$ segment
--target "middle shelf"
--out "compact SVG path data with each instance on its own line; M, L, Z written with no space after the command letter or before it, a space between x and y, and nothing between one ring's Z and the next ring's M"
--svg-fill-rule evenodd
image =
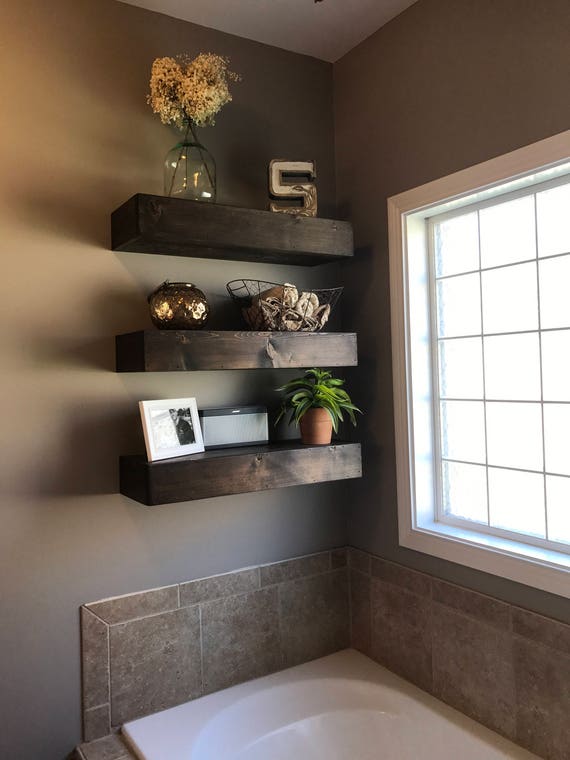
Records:
M204 331L144 330L116 336L116 372L145 372L205 370L302 368L315 366L336 367L357 365L357 338L355 333L216 331Z

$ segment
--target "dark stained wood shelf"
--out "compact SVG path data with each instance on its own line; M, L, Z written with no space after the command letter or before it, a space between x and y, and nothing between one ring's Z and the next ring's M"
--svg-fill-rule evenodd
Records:
M353 233L351 223L327 219L309 218L138 193L112 213L112 250L217 259L300 265L313 265L344 260L353 256ZM199 454L149 463L144 455L120 457L120 493L148 506L360 477L362 472L360 443L335 442L326 446L303 445L296 440L264 445L211 450ZM134 372L354 366L358 363L356 335L352 333L304 333L229 331L173 331L147 330L116 336L116 368L118 372Z
M144 194L136 194L112 213L112 250L143 253L301 265L313 265L342 260L353 256L353 230L349 222L326 219L301 217L280 213Z
M148 463L144 455L120 457L120 493L147 506L179 502L307 484L362 477L360 443L335 442L326 446L303 445L296 440L265 445L212 450L190 456Z
M155 329L130 333L116 336L116 371L121 372L142 372L282 368L292 368L317 366L334 367L357 365L357 339L355 333L242 332L222 331L175 331Z

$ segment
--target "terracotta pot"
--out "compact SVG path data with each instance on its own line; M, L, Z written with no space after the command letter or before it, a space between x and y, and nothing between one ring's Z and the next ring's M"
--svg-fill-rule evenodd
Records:
M301 419L300 426L302 441L304 444L323 445L330 444L332 436L332 420L328 412L322 408L310 408Z

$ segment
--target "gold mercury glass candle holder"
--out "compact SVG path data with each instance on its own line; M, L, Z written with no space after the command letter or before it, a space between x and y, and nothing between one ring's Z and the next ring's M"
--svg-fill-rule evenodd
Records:
M158 329L189 330L202 328L208 320L210 308L205 295L198 287L190 283L165 281L148 296L148 300L152 322Z

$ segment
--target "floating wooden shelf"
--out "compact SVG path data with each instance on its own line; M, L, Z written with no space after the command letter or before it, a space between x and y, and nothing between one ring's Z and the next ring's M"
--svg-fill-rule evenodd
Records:
M112 250L218 259L301 265L315 265L353 257L353 231L349 222L296 216L151 195L137 194L112 213ZM362 477L360 444L336 442L328 446L306 446L295 440L265 445L211 450L201 454L149 463L144 455L120 457L120 493L148 506L315 483ZM353 366L357 364L356 334L350 333L323 333L172 331L148 330L116 336L116 368L118 372L129 372Z
M120 493L148 506L179 502L307 484L362 477L360 444L335 442L328 446L305 446L296 440L268 445L211 450L191 456L148 463L144 455L120 457Z
M341 260L353 256L353 232L350 222L298 216L153 195L137 194L112 213L112 250L156 254L302 265L314 265Z
M329 333L194 331L147 330L116 336L116 371L121 372L141 372L309 367L314 366L336 367L357 365L357 341L355 333Z

